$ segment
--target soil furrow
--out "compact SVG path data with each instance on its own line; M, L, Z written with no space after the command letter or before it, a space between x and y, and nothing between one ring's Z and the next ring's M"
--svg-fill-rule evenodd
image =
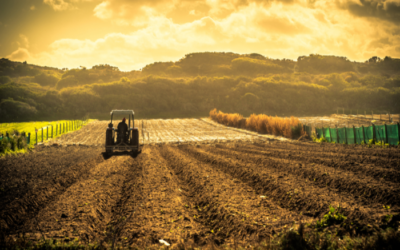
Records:
M229 197L223 197L228 190L223 193L221 189L228 186L217 187L217 180L212 180L216 175L215 171L207 173L203 165L197 165L195 159L189 158L171 147L162 147L160 150L162 156L167 160L170 167L180 179L181 183L187 187L183 190L193 205L192 210L194 217L208 228L208 233L213 242L218 245L226 242L232 244L235 240L246 241L259 241L270 236L271 231L267 229L259 217L251 217L239 209L234 208L238 205L232 199L229 203L225 203ZM242 202L249 203L243 206L255 206L259 205L260 200L251 200L242 193ZM228 188L231 190L236 189L238 185ZM240 193L240 189L236 194ZM252 198L256 198L254 194ZM234 193L229 194L234 196Z
M316 187L306 182L298 181L295 176L290 175L284 171L279 171L270 169L271 166L259 166L253 163L243 163L235 159L229 159L221 155L216 155L199 148L194 149L189 147L182 146L181 149L204 162L210 163L228 173L233 177L240 179L244 182L251 186L260 193L264 193L278 203L282 207L303 213L304 215L316 217L320 216L328 211L330 205L336 206L340 205L343 209L345 214L349 216L349 219L365 219L369 218L372 224L383 212L379 214L377 209L363 207L356 201L339 193L332 192L326 187L322 188Z
M91 168L89 173L84 178L70 186L59 198L40 211L36 217L28 221L24 226L25 232L32 241L36 241L43 236L48 239L52 238L62 242L67 242L74 241L84 243L96 241L98 242L104 238L106 225L111 219L113 205L120 199L121 193L121 189L129 164L132 159L127 155L122 157L109 159Z
M313 153L306 154L298 152L299 151L289 149L285 151L280 149L278 153L269 147L263 147L263 150L247 145L243 147L232 147L220 145L220 147L236 151L259 155L270 156L278 158L298 160L304 162L324 165L353 172L359 174L370 176L377 180L382 181L383 178L386 181L392 182L391 185L399 183L400 181L400 160L396 159L390 159L391 166L387 165L384 167L380 166L372 164L365 163L361 155L358 160L349 159L342 159L338 162L338 158L332 155L327 155L323 157L317 154Z
M142 248L153 245L160 245L159 240L162 239L171 244L181 244L183 240L192 242L192 244L205 244L207 240L206 234L210 233L205 226L195 220L189 210L190 204L186 199L176 176L168 167L167 163L160 155L158 151L153 147L145 146L140 154L135 160L135 166L127 176L136 176L126 187L125 195L129 197L124 200L124 205L118 205L118 210L113 220L115 222L110 224L111 228L115 228L120 224L116 223L120 217L128 218L133 211L132 217L119 229L117 245Z
M344 192L353 197L358 198L358 202L363 205L371 205L371 201L381 204L376 204L376 207L380 207L384 204L388 204L394 206L393 209L397 209L400 204L400 189L397 184L385 181L378 181L370 177L364 175L356 174L327 166L314 164L315 163L310 164L298 161L282 158L272 157L267 155L261 157L250 154L243 153L240 149L236 150L227 149L223 147L224 148L216 148L212 150L215 153L221 154L225 156L246 162L250 161L258 165L269 166L303 178L305 180L309 180L311 184L315 185L321 188L328 187L340 192Z
M377 147L371 148L366 148L362 146L358 145L347 145L324 143L320 144L310 143L299 143L301 142L293 143L288 142L286 143L274 143L264 144L256 143L252 145L245 145L245 147L254 148L263 148L267 147L269 150L285 152L289 151L293 152L297 152L300 154L306 153L307 154L320 155L327 158L341 159L345 159L355 161L359 161L361 157L365 163L370 163L382 165L384 167L389 163L395 167L399 166L395 164L400 157L400 151L393 149L381 149Z
M96 152L91 156L88 151L89 160L77 164L73 165L62 171L51 178L46 178L37 185L25 190L25 194L19 198L17 198L9 203L4 205L0 214L1 222L1 228L8 231L11 233L18 229L23 231L23 226L26 221L35 216L50 203L58 199L68 188L81 180L86 178L89 174L90 170L100 163L104 161L103 157L99 152L92 149L91 153ZM53 158L48 164L50 169L53 164L64 164L66 163L56 161L56 163L52 162ZM85 150L82 150L81 154L85 154ZM43 164L47 163L44 159ZM34 165L35 169L38 167ZM93 156L95 153L96 157Z

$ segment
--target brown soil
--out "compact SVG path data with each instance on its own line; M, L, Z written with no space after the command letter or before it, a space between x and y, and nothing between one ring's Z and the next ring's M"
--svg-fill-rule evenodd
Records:
M180 244L191 245L253 245L268 239L271 235L303 223L313 223L329 211L329 205L342 206L348 222L339 233L352 235L367 234L385 225L382 218L388 213L381 206L391 204L391 213L397 214L400 209L399 159L400 155L398 150L369 149L360 147L347 147L343 145L319 145L301 142L258 142L216 143L208 144L202 139L201 126L193 131L178 124L178 129L164 134L156 131L165 131L177 121L164 121L147 123L147 131L153 131L154 139L149 142L160 141L159 145L144 145L140 154L117 153L110 157L103 155L103 147L70 146L38 147L32 152L22 156L5 158L0 163L0 211L1 233L11 239L23 236L35 242L41 237L56 239L63 242L75 241L82 243L95 242L109 247L113 245L130 247L161 246L158 240L162 239L175 246ZM166 141L173 142L177 139L197 144L173 144L163 145ZM205 130L210 136L217 131ZM81 137L71 133L71 138ZM87 139L99 140L95 136Z

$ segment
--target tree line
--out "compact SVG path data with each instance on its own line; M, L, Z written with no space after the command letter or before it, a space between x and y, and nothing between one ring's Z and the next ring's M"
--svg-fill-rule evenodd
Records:
M333 113L338 107L363 110L369 109L390 111L396 113L400 112L400 91L399 60L386 57L382 59L372 59L365 62L352 62L343 57L314 55L299 57L297 61L285 59L281 60L268 58L256 53L245 55L230 53L191 53L176 62L160 62L147 65L140 71L124 72L110 65L98 65L88 69L83 67L69 70L43 67L0 59L0 122L54 119L75 119L88 115L94 118L106 114L112 109L133 109L141 117L168 117L207 116L210 109L216 108L225 112L240 113L247 116L253 113L270 115L289 116L328 114Z

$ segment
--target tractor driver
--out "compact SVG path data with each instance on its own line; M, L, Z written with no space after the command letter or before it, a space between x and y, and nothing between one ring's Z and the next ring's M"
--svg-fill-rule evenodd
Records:
M125 116L120 123L119 123L117 128L118 132L117 143L120 143L121 141L121 139L125 142L127 141L127 139L128 125L127 127ZM121 138L121 134L124 137L122 138Z

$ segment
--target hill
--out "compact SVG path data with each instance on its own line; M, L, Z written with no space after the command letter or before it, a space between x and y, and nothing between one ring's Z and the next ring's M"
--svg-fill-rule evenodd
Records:
M217 53L189 53L177 62L157 62L147 65L140 71L124 72L110 65L98 65L88 69L84 67L76 69L59 69L0 59L0 122L36 120L81 118L86 115L104 118L111 109L118 108L134 109L140 117L189 117L207 115L210 110L215 108L228 112L239 112L246 116L252 113L262 113L270 115L307 115L330 114L338 108L381 111L396 113L400 112L400 59L373 57L365 62L353 62L344 57L315 55L302 56L296 61L285 59L271 59L256 53L251 54Z

